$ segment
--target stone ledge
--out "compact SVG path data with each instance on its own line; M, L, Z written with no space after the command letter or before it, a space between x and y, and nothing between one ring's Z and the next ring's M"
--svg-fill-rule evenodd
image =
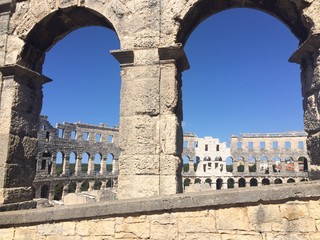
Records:
M232 189L194 193L189 193L172 195L148 198L116 201L72 206L66 207L26 210L0 213L0 228L13 226L30 225L41 223L49 223L54 222L104 218L107 217L136 215L142 213L147 214L161 212L168 212L189 211L201 209L220 209L230 207L234 207L253 206L262 203L267 204L282 203L294 200L315 200L320 199L320 181L307 182L287 185L270 186L254 187L246 189Z

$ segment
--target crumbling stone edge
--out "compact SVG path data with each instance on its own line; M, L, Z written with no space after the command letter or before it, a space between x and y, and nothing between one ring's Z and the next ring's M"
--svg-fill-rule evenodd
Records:
M281 185L265 186L243 189L228 189L224 190L193 193L188 193L149 198L124 200L69 206L52 208L35 209L6 212L0 213L0 228L13 227L11 226L36 225L34 224L90 219L95 219L119 216L134 216L138 214L143 214L171 212L188 211L203 209L218 209L230 207L234 207L253 206L261 204L273 204L296 200L316 200L320 199L320 181L311 181L309 182L297 183L286 185Z

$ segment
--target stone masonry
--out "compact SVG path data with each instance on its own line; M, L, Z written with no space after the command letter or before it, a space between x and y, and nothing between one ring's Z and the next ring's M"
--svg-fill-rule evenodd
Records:
M131 0L127 1L115 0L2 0L0 4L0 70L2 74L0 89L0 203L11 204L27 202L33 198L31 185L35 175L37 132L42 101L42 85L51 80L42 75L42 65L45 59L45 52L69 32L78 28L88 26L102 26L114 30L119 38L120 49L112 52L121 65L121 76L122 80L121 93L119 139L121 153L119 157L119 199L174 194L182 191L181 162L181 154L183 150L182 127L182 74L189 66L183 47L192 31L206 18L218 12L237 7L248 7L263 11L274 16L284 23L300 41L299 47L289 60L301 65L301 76L305 129L308 134L308 150L313 164L320 164L319 146L320 142L319 88L320 70L320 2L316 0L263 0L259 1L247 0L217 0L213 1L201 0Z

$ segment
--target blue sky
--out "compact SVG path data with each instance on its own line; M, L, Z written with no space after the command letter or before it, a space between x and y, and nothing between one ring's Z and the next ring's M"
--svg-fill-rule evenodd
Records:
M185 49L191 68L182 74L183 88L183 107L184 117L183 126L185 132L194 132L199 136L213 136L228 142L231 135L249 132L280 132L296 130L303 130L303 115L299 65L287 62L289 58L298 46L298 41L286 26L274 17L258 11L249 9L233 9L216 14L207 19L196 28L185 45ZM42 114L49 115L49 119L54 126L58 122L81 122L94 124L107 123L112 126L119 124L119 103L121 81L119 63L110 55L109 50L119 49L119 43L115 33L108 29L97 27L90 27L76 30L57 43L47 54L43 70L44 74L51 78L55 81L44 86L44 98Z

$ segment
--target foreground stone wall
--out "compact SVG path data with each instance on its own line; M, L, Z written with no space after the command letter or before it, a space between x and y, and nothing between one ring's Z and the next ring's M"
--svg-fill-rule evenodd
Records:
M320 238L320 181L306 183L289 186L267 187L259 187L255 190L238 191L234 190L225 190L223 195L216 192L209 192L194 194L181 194L163 197L102 203L55 209L51 208L1 213L0 218L0 239L43 239L47 240L58 239L143 239L215 239L224 240L228 239L265 240L278 239L315 240Z

